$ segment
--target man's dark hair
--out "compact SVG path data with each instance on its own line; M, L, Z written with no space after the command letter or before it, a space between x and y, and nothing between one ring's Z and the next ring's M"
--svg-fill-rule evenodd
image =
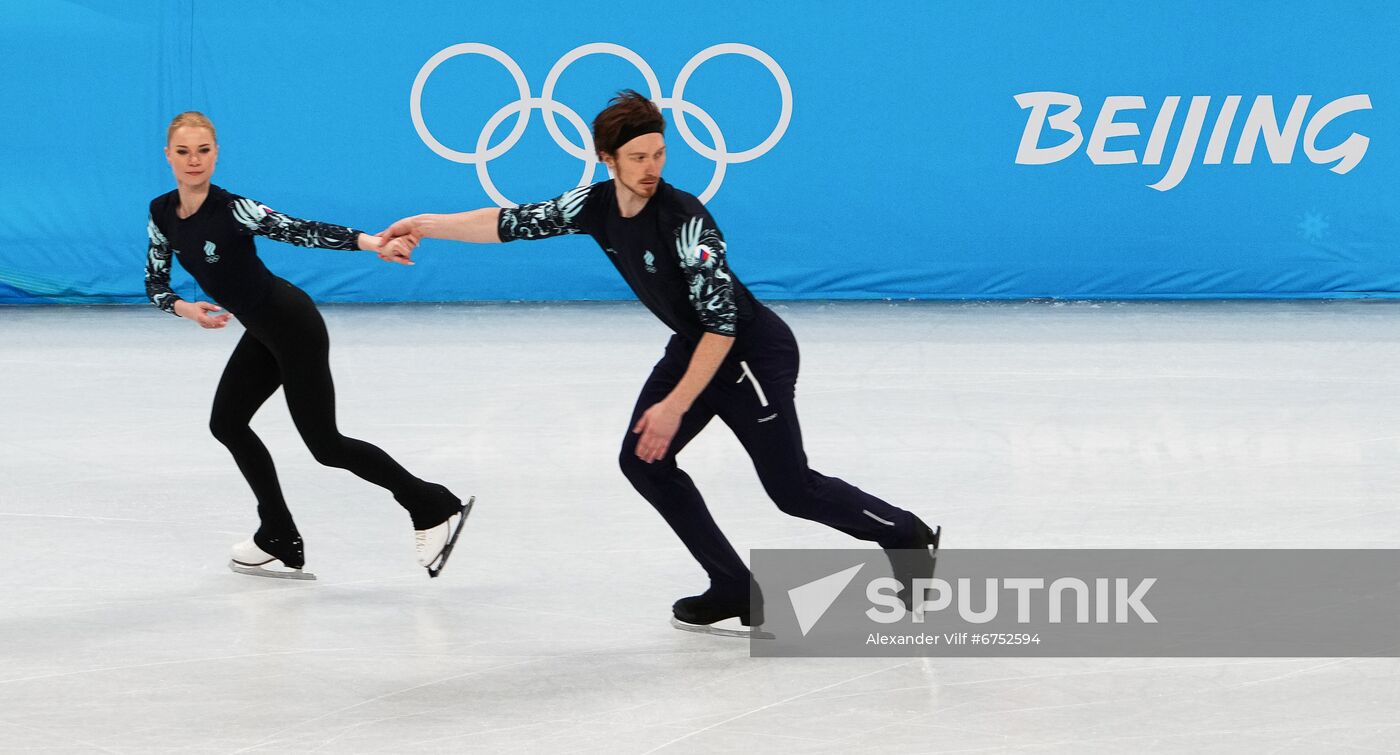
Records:
M592 126L595 149L601 154L615 155L618 148L637 136L646 133L664 133L666 122L656 105L638 92L629 89L621 91L609 101L609 105L595 117Z

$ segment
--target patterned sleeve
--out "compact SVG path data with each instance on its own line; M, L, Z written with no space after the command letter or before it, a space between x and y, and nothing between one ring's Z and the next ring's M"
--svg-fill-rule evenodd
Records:
M231 207L235 218L248 232L298 246L351 251L358 250L358 238L361 231L348 227L294 218L276 211L251 199L239 197L232 200Z
M724 239L710 217L704 214L692 217L676 230L676 247L681 269L689 285L689 297L705 331L731 337L737 334L738 312L734 294L733 277L727 265Z
M166 312L177 316L173 305L181 299L170 287L172 253L166 239L151 217L148 217L148 248L145 272L145 285L147 296L155 306Z
M543 202L502 209L498 223L498 234L501 241L531 240L584 232L579 222L579 216L592 186L584 186L573 189L554 199Z

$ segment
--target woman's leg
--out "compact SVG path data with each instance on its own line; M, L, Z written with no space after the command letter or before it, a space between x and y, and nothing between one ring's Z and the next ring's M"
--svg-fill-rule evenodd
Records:
M225 368L215 393L209 426L214 437L228 448L256 498L260 524L259 533L265 538L291 538L297 536L297 529L282 493L273 461L266 447L250 427L251 418L281 384L280 370L272 353L251 333L245 332L235 348Z
M460 500L443 486L424 481L411 474L380 448L370 443L341 434L337 426L334 387L329 365L329 340L323 319L308 296L290 284L279 280L270 299L259 311L259 335L266 339L279 367L288 406L294 423L314 458L323 465L345 469L365 480L391 491L398 502L409 512L416 530L426 530L441 524L460 511Z

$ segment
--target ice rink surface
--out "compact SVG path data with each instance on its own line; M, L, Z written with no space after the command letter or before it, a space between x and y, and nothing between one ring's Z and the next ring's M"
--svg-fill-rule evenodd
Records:
M616 471L616 454L636 394L667 334L638 304L326 306L343 432L379 444L417 474L479 499L444 577L430 581L413 560L410 522L386 492L313 461L293 429L279 391L253 422L272 451L319 582L299 583L235 575L226 568L228 548L256 528L252 498L231 459L206 428L212 391L241 327L209 332L146 307L0 308L0 751L141 753L342 752L412 753L1381 752L1400 747L1400 659L752 659L746 641L676 632L667 622L672 600L704 589L703 575L661 520ZM1318 303L965 304L778 304L804 349L798 400L812 464L944 526L947 548L1395 548L1400 536L1400 304ZM680 456L737 547L868 547L820 526L780 514L765 497L736 440L716 422Z

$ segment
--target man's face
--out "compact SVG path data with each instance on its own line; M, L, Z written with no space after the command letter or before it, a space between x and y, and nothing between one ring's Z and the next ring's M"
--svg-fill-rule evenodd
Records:
M613 173L618 185L643 199L649 198L655 194L666 159L665 142L661 133L647 133L639 136L619 147L614 155L603 154L604 162Z

